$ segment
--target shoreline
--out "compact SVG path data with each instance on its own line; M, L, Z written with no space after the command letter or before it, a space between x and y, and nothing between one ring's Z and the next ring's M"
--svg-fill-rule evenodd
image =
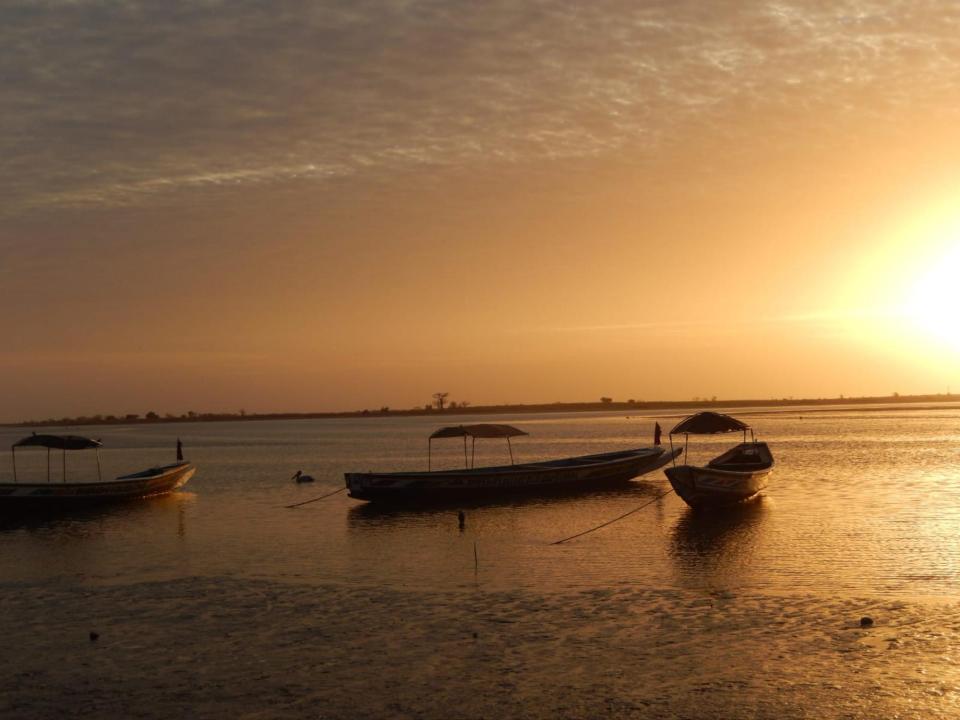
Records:
M822 412L841 411L859 407L867 410L895 409L888 406L904 405L937 407L960 402L960 395L949 393L942 394L877 396L852 398L758 399L723 400L592 402L560 402L545 404L514 404L448 408L442 410L419 408L400 410L385 409L330 412L283 413L200 413L189 415L150 418L140 417L88 416L0 423L0 427L63 427L100 425L121 426L208 422L231 422L321 419L352 419L398 417L450 417L513 414L529 414L628 411L641 416L647 411L676 410L695 412L704 410L745 408L781 411L803 408L812 408Z

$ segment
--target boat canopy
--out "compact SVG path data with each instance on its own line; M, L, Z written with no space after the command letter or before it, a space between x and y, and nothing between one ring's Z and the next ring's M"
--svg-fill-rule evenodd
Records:
M708 411L704 411L690 416L681 421L671 430L669 434L715 434L741 431L745 432L750 429L748 425L728 415Z
M13 448L30 446L43 447L50 449L71 450L78 450L98 448L103 444L99 441L79 436L69 435L63 436L44 434L33 434L17 442L12 446Z
M440 428L431 435L430 439L457 437L488 438L509 438L528 434L528 433L506 424L473 424L467 425L451 426Z
M440 438L462 437L464 444L464 459L466 468L473 467L473 459L468 459L467 450L467 437L472 438L473 448L477 438L506 438L511 461L513 465L513 456L510 438L515 436L528 435L528 433L509 425L501 424L474 424L470 425L449 426L438 429L428 439L428 471L432 470L432 440Z

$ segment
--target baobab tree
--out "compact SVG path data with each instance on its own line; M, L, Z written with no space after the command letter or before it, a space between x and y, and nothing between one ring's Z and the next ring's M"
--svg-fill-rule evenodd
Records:
M448 392L438 392L433 394L433 397L438 410L443 411L445 402L450 393Z

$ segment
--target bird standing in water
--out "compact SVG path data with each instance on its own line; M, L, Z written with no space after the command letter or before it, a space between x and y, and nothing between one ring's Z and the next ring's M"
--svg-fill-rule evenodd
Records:
M298 483L303 483L314 482L314 478L308 475L304 475L300 469L293 475L292 479Z

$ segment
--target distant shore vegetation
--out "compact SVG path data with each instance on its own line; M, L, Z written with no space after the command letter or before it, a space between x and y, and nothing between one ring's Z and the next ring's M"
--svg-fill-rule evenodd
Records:
M449 400L450 393L434 393L433 401L417 407L397 410L386 405L373 409L333 412L250 413L242 409L234 413L188 411L182 414L160 413L151 410L142 414L132 413L53 418L8 423L7 426L40 427L91 425L121 425L166 423L343 418L506 414L619 411L641 414L647 411L676 409L697 410L716 408L736 408L923 403L960 401L960 396L949 393L918 395L903 395L896 393L886 396L814 398L720 399L716 397L695 397L689 400L647 401L634 399L618 400L605 396L594 402L560 402L533 404L474 405L466 400Z

